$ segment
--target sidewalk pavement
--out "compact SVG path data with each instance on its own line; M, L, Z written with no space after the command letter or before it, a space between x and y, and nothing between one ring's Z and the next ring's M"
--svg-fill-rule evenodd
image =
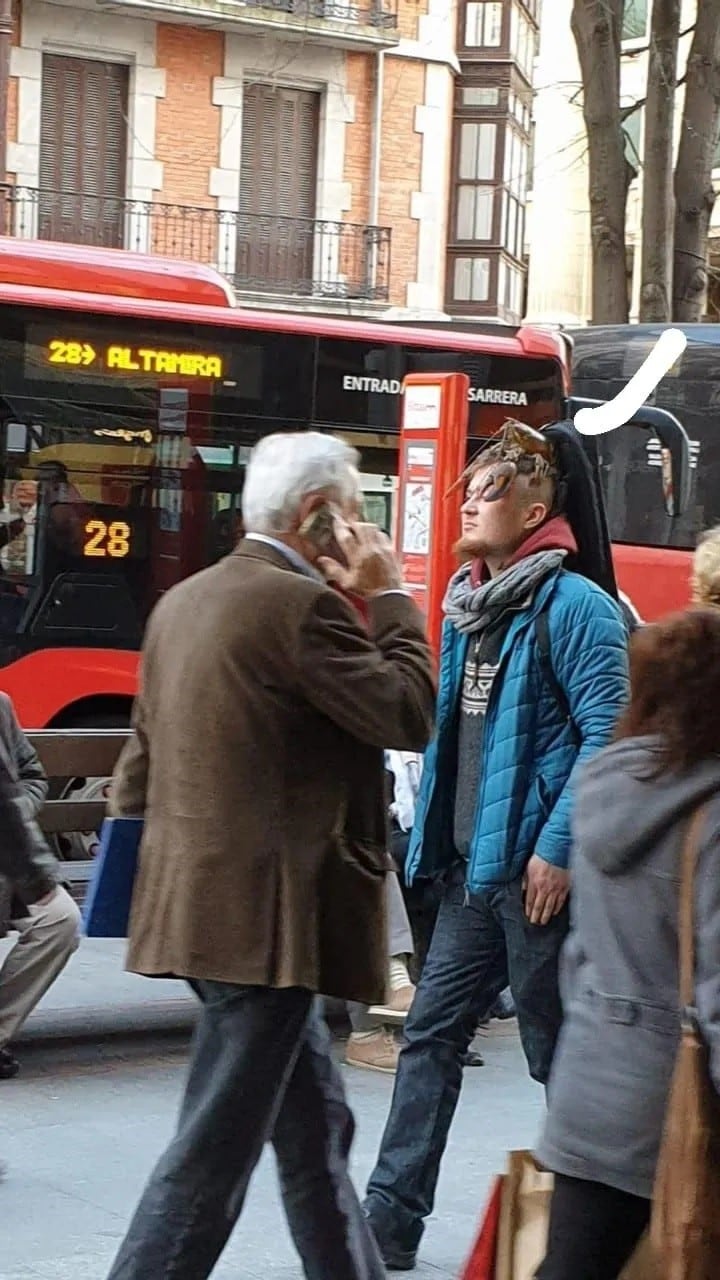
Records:
M144 978L124 971L126 941L111 939L83 939L82 944L56 982L46 994L23 1028L17 1044L59 1038L77 1039L151 1031L179 1031L192 1028L196 1015L195 999L182 981ZM3 943L0 952L0 961L9 944Z
M104 939L83 939L81 946L25 1024L15 1042L19 1044L59 1039L80 1040L108 1035L125 1035L150 1031L167 1032L192 1030L196 1017L196 1000L183 981L146 978L124 971L126 940ZM326 1014L331 1022L343 1019L345 1005L340 1001L327 1001ZM0 940L0 964L11 944Z
M61 1039L23 1045L20 1076L0 1085L0 1155L8 1164L7 1178L0 1186L0 1213L3 1223L1 1280L104 1280L149 1172L172 1134L185 1076L188 1043L186 1035L147 1036L72 1043ZM479 1043L488 1065L467 1071L460 1105L442 1168L437 1201L423 1244L416 1280L457 1280L476 1233L493 1175L504 1167L506 1149L533 1146L542 1114L542 1091L529 1080L514 1027L498 1024ZM290 1240L279 1198L273 1153L266 1152L257 1171L242 1218L213 1274L213 1280L299 1280L302 1271ZM358 1128L353 1154L353 1174L361 1192L373 1166L392 1093L393 1077L342 1068Z
M0 1191L2 1221L16 1225L2 1234L1 1280L103 1280L147 1176L172 1132L185 1076L189 1032L195 1020L194 999L179 982L144 979L123 972L124 942L87 939L27 1024L20 1049L21 1075L0 1085L0 1155L10 1168ZM503 1169L506 1150L534 1144L542 1117L543 1091L529 1080L514 1023L494 1024L478 1043L487 1066L467 1069L460 1106L443 1163L436 1209L429 1223L416 1280L457 1280L472 1242L493 1175ZM296 1280L301 1271L284 1223L272 1154L267 1153L256 1173L242 1220L212 1278L216 1280ZM362 1188L373 1165L392 1094L393 1077L342 1068L358 1124L353 1166L358 1188Z

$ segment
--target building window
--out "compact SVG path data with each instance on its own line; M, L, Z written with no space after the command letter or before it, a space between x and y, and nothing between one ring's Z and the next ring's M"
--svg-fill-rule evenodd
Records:
M529 143L513 128L508 126L505 143L504 170L504 181L506 188L524 205L526 199L529 155Z
M125 65L44 53L42 61L38 222L38 234L41 239L116 247L124 246L129 68Z
M248 287L282 291L310 292L313 288L316 199L320 109L320 93L259 83L252 83L245 86L243 98L241 173L237 244L236 273Z
M622 40L634 40L646 38L648 26L648 0L625 0L623 16Z
M519 125L526 133L530 133L531 117L531 111L530 100L522 97L512 90L509 95L509 101L508 108L511 113Z
M510 254L517 259L521 259L523 254L525 211L525 206L518 201L510 192L504 190L502 200L502 227L501 236L503 245Z
M641 153L641 134L644 112L643 107L639 105L632 113L625 118L622 126L625 139L625 155L628 162L636 173L640 170L642 164Z
M502 30L503 4L486 0L480 3L475 0L471 0L466 4L465 47L477 47L496 48L500 46L502 41Z
M497 124L490 122L462 122L460 126L460 141L458 175L461 180L480 181L491 181L495 179L496 162Z
M510 37L510 54L528 81L532 81L533 66L536 50L536 35L535 28L518 3L514 0L511 10Z
M466 107L498 107L500 103L500 89L475 86L462 87L461 94L461 106Z
M453 297L455 302L485 302L489 299L490 289L490 259L486 257L468 257L456 257L454 265Z
M494 198L494 186L472 186L462 185L457 188L456 238L461 241L488 241L492 239Z
M501 257L498 267L498 301L499 309L509 313L515 321L520 321L522 317L524 292L525 274L523 269L508 263Z
M528 149L527 190L529 191L533 190L534 186L535 154L536 140L536 127L534 123L531 123L530 130L530 140Z

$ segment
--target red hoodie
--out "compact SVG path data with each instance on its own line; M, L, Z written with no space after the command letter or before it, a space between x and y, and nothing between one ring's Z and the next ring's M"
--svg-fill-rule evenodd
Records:
M537 552L549 550L564 550L571 554L576 553L578 549L574 534L566 518L562 514L552 518L529 535L507 563L506 568ZM490 578L484 560L478 558L472 562L471 575L471 583L475 588Z

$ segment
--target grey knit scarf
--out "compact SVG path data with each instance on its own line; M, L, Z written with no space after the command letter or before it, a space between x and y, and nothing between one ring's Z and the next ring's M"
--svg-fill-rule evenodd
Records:
M475 587L471 580L471 563L464 565L451 577L443 604L443 611L458 632L464 634L482 632L509 607L516 607L530 600L539 583L560 566L568 553L560 549L550 549L537 552L508 567L495 577Z

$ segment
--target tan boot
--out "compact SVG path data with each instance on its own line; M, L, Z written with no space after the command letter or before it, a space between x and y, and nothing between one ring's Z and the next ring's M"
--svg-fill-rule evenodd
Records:
M391 1022L404 1021L412 1005L416 989L414 985L408 984L390 992L385 1004L370 1007L369 1012L372 1016Z
M369 1035L351 1035L346 1045L345 1062L350 1066L391 1074L396 1072L399 1053L399 1046L392 1033L382 1029Z

